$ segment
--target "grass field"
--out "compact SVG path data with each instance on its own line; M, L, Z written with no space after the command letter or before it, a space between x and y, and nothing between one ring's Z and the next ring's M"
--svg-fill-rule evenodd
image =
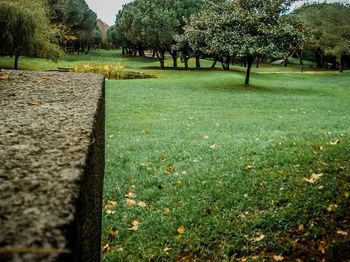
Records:
M250 87L243 87L244 76L236 65L230 73L217 70L182 71L178 70L156 70L157 61L149 59L115 57L113 52L98 52L85 57L70 57L59 63L68 67L82 59L122 63L127 67L153 74L158 78L139 80L109 80L106 84L106 159L102 246L104 261L248 261L257 259L275 261L322 261L348 261L350 257L350 113L350 73L318 72L299 73L299 67L265 66L253 72ZM34 63L28 59L28 68ZM205 65L210 66L210 61L204 61Z

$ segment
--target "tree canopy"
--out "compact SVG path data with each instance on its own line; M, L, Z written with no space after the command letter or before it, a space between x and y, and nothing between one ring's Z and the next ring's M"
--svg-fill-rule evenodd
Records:
M61 54L60 50L56 44L56 31L51 26L47 15L48 9L43 0L35 0L31 1L21 0L0 0L0 55L5 56L15 56L15 70L18 66L18 58L23 55L30 56L35 56L49 58L54 60L58 58Z

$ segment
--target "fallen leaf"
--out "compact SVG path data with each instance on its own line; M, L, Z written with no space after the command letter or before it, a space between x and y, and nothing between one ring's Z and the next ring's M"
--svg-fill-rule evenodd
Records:
M29 107L30 106L37 106L41 104L41 102L36 100L32 100L34 101L31 101L27 103Z
M16 93L12 92L14 93L10 93L9 92L8 97L15 97L16 95Z
M253 167L252 165L248 165L244 167L245 172L246 171L250 171Z
M299 225L298 230L299 231L304 231L305 230L304 225Z
M319 247L318 250L321 251L322 254L326 254L325 253L327 246L325 241L320 241Z
M65 83L69 82L69 80L63 79L56 79L60 82L67 82Z
M338 205L336 204L331 204L327 207L327 211L329 212L332 212L336 210L338 207Z
M36 82L37 84L41 84L45 81L43 80L37 80Z
M273 258L275 261L283 261L284 259L284 257L278 255L274 255Z
M109 244L107 244L103 246L102 249L102 253L108 253L106 252L110 251L110 247Z
M320 145L315 145L313 148L318 151L323 150L323 147Z
M135 220L132 220L130 223L132 227L128 229L131 231L137 231L139 227L139 223L140 225L139 221Z
M321 177L325 174L322 173L318 174L313 173L315 174L313 174L308 178L302 178L307 182L313 184L317 182L320 178Z
M254 238L249 239L254 242L258 242L264 239L265 237L264 233L263 235L262 233L261 235Z
M45 76L41 78L45 80L50 80L51 78L52 77Z
M118 235L118 231L116 231L111 228L108 230L108 235L113 238L114 238Z
M214 145L210 145L210 148L214 150L215 148L216 150L216 144L212 144Z
M131 199L127 199L127 206L133 206L137 205L136 201L135 201Z
M104 204L104 209L109 210L111 210L117 206L117 202L115 201L107 201L105 205Z
M168 214L170 213L170 209L168 208L164 208L163 210L163 214L167 215Z
M6 81L10 80L10 78L8 74L3 74L1 75L0 76L0 80Z
M337 234L343 236L348 236L348 232L346 231L339 230L338 229Z
M204 135L203 138L204 140L208 140L209 138L209 136L208 135Z
M171 174L175 172L175 170L173 166L172 165L168 165L165 169L165 173L167 174Z
M141 201L137 203L137 205L144 208L145 206L146 208L146 203L142 201Z
M340 140L338 139L333 142L329 142L330 145L335 145L340 144Z
M129 193L125 195L125 197L131 199L136 198L136 194L131 192L129 192Z
M173 248L166 247L162 250L165 252L167 252L171 250Z
M177 227L177 232L180 234L184 234L186 230L184 226L185 225L181 225L178 229Z
M107 209L106 214L110 215L113 214L117 213L115 212L117 211L108 210Z

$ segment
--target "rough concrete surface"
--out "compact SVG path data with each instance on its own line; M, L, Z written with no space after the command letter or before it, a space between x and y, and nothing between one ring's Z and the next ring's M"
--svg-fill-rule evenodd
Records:
M98 261L100 257L100 235L102 190L104 161L104 79L101 75L51 72L1 71L4 80L0 80L0 261Z

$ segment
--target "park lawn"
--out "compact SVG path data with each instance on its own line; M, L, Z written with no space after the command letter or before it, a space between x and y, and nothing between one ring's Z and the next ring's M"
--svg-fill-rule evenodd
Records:
M160 78L141 80L108 81L106 87L106 162L102 244L104 252L102 261L232 261L236 258L257 258L293 260L297 258L320 261L324 258L334 261L349 259L350 209L349 193L350 189L350 73L280 74L252 74L252 86L243 87L244 74L235 72L209 71L189 71L153 70Z
M349 197L350 185L350 116L350 73L314 72L308 66L305 74L299 74L300 66L276 66L264 65L253 69L250 87L243 87L244 69L238 65L234 65L231 72L222 72L219 63L216 69L210 70L211 61L202 60L203 70L160 70L156 68L159 64L156 59L128 58L122 57L119 51L92 51L86 56L70 55L56 63L41 59L20 58L20 69L43 70L67 67L71 68L80 63L122 63L127 70L143 71L158 78L141 80L107 80L106 85L106 160L102 242L103 251L103 261L233 261L237 258L249 260L255 258L295 260L300 258L306 261L327 259L333 261L349 260L350 208ZM0 68L12 67L12 59L0 57ZM166 66L171 66L171 61L167 60ZM190 61L192 68L195 61Z

